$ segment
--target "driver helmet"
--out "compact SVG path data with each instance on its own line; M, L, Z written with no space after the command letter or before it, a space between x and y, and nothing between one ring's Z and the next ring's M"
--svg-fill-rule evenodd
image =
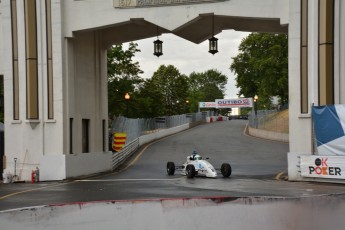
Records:
M195 149L192 154L193 155L197 155L197 151Z
M201 160L203 158L199 155L195 155L194 160Z

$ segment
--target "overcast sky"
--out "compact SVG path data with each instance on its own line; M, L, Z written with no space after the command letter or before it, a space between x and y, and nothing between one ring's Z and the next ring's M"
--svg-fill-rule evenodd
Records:
M160 65L173 65L183 74L188 75L194 71L197 72L203 72L210 69L216 69L228 77L228 83L226 86L226 93L225 98L237 98L238 89L235 86L235 75L230 71L229 67L232 61L231 57L238 55L238 47L242 39L250 33L238 32L229 29L215 36L218 40L218 50L219 52L214 55L208 53L208 40L207 40L200 44L196 44L171 34L164 34L158 38L163 42L163 55L159 57L159 58L153 55L153 41L157 39L156 37L152 38L135 41L139 46L140 52L136 54L134 60L139 61L140 67L145 73L141 76L144 78L150 78ZM124 48L128 49L125 45Z

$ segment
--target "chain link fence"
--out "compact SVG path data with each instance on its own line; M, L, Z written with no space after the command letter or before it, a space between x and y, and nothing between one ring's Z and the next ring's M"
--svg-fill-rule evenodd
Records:
M249 122L249 126L256 129L260 129L277 132L284 133L289 133L288 111L288 110L281 111L275 110L258 110L256 116L254 111L250 112L248 118Z
M136 119L123 117L124 116L114 117L111 123L111 128L109 132L110 142L111 145L112 141L113 133L126 133L126 143L129 143L134 140L143 135L149 134L161 130L179 126L185 124L190 123L194 123L206 120L206 117L210 115L209 111L205 112L191 113L186 114L170 116L164 116L148 119L144 119L140 118Z

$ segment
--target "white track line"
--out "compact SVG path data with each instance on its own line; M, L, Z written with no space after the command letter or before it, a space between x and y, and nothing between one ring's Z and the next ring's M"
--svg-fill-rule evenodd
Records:
M100 180L94 179L77 180L75 181L82 182L115 182L132 181L172 181L181 179L183 177L178 177L180 178L168 179L98 179Z

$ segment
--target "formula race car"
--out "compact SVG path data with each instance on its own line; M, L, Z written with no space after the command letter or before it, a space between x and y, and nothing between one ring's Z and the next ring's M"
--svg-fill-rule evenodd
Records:
M175 166L174 162L167 162L167 174L170 175L174 175L174 174L176 170L180 170L182 175L186 175L188 179L189 178L192 178L196 176L202 176L214 178L217 177L217 171L221 173L224 177L228 177L231 175L232 171L231 167L229 163L224 163L222 164L220 169L216 169L208 162L208 158L207 157L205 161L202 157L194 152L193 155L191 155L187 157L187 161L181 166Z

